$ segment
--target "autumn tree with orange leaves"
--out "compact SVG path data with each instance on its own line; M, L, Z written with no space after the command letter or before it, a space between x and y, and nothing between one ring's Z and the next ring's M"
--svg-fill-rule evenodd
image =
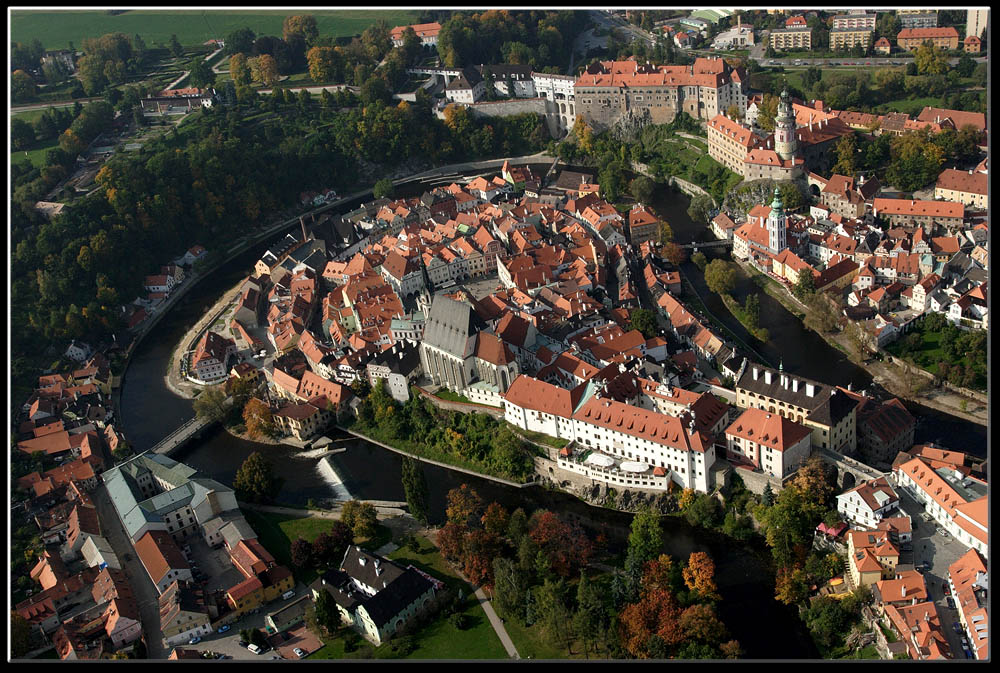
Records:
M693 552L690 556L687 566L683 569L682 573L686 586L691 590L696 592L702 597L709 600L716 600L720 598L714 579L715 568L714 563L710 556L704 552Z
M680 644L684 638L684 633L680 625L681 610L673 594L660 588L649 591L643 591L639 601L625 607L620 616L620 637L622 645L629 653L638 658L650 658L649 644L652 636L658 636L668 648Z
M469 525L470 519L478 518L478 513L484 503L476 491L466 484L462 484L461 487L452 489L447 493L447 501L446 514L448 521L465 526Z
M593 544L579 525L565 522L552 512L543 511L532 516L530 523L529 536L547 557L554 573L565 578L575 575L578 569L586 566L593 552Z

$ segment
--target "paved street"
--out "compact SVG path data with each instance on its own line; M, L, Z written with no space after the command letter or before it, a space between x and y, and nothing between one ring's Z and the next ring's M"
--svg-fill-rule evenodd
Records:
M129 580L140 614L146 640L148 659L166 659L169 653L162 642L158 601L159 594L134 550L111 502L106 486L102 482L93 493L93 498L98 514L103 535L111 545Z
M923 506L912 498L904 489L894 488L899 495L902 509L911 516L914 524L912 547L912 562L916 568L925 561L930 561L932 568L923 573L927 584L929 598L934 601L939 614L942 629L949 641L953 658L960 659L964 657L960 642L961 634L956 633L952 627L953 622L959 621L957 610L948 606L943 591L948 582L949 567L969 550L950 535L945 536L939 533L935 522L925 522L919 515L924 512ZM911 554L904 553L900 562L906 562Z

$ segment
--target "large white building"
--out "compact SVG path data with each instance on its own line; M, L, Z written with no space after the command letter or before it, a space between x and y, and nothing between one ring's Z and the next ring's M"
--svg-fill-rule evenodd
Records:
M666 490L671 483L705 493L712 489L711 469L715 462L715 450L708 435L694 429L695 418L671 416L599 396L593 381L569 391L524 375L517 377L504 397L505 419L520 428L574 441L575 449L564 449L558 461L560 467L606 483L655 490Z
M906 489L917 501L924 505L926 513L958 541L968 547L975 549L988 558L988 484L974 477L965 475L949 466L933 467L930 462L918 456L896 466L894 473L897 487Z

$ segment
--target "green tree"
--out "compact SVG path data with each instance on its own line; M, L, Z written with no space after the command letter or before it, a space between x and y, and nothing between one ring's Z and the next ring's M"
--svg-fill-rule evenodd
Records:
M595 642L598 637L605 632L609 619L599 589L590 581L585 571L581 571L580 581L577 586L576 599L577 608L573 616L573 629L577 635L583 642L585 657L589 659L589 654L592 648L596 651Z
M246 56L242 52L233 54L230 58L229 63L230 76L236 86L241 87L249 86L252 80L251 71Z
M694 253L691 257L691 261L700 269L704 271L707 265L707 259L703 252L698 251Z
M287 43L292 37L297 36L302 38L307 46L313 46L319 35L316 19L314 15L293 15L285 18L282 32L283 38Z
M779 97L765 92L758 114L757 121L757 126L765 131L773 131L777 112L777 108L779 101Z
M796 283L793 288L793 292L798 298L803 300L815 292L815 288L814 275L810 269L801 269L798 273L798 278Z
M658 331L656 316L653 311L646 309L633 309L630 313L631 328L639 331L648 339L655 337Z
M662 548L663 542L660 516L649 507L644 507L634 514L630 529L627 555L635 559L640 565L659 556Z
M16 102L20 102L28 100L36 95L37 87L33 79L24 70L16 70L11 75L11 93L12 99Z
M253 452L243 463L237 471L234 481L234 488L238 498L256 503L264 503L272 501L277 495L281 487L281 480L274 475L271 463L259 452Z
M31 626L27 620L23 618L20 614L12 610L11 613L11 628L10 632L11 640L11 652L15 658L21 657L29 652L31 648Z
M745 301L744 308L746 312L751 329L754 329L758 327L759 319L759 310L760 304L758 294L749 294Z
M926 41L918 47L914 55L914 60L918 73L923 74L942 74L948 71L949 66L945 50L937 48L930 41Z
M198 417L205 418L212 422L220 422L224 421L228 414L228 410L225 404L227 397L221 386L213 386L203 390L199 396L192 402L195 412Z
M854 134L850 134L842 137L836 144L834 149L837 160L832 169L833 173L850 177L854 176L856 170L857 148Z
M341 519L352 531L356 538L370 538L375 534L377 527L377 511L371 503L356 500L352 500L342 504Z
M376 182L373 191L373 196L375 199L386 198L392 198L394 191L394 187L391 178L382 178Z
M203 57L199 56L192 61L189 67L189 81L192 86L199 88L209 88L214 85L216 78L216 74L209 63Z
M14 117L11 121L11 138L12 148L19 151L29 149L35 142L35 131L33 127L22 118Z
M233 31L226 35L224 42L225 44L224 53L228 55L233 55L239 53L248 54L252 53L255 39L255 32L249 28L244 27Z
M688 215L696 222L704 224L708 222L709 214L713 207L712 199L708 196L703 194L697 194L692 198L687 211Z
M716 259L709 263L706 268L704 274L706 283L711 291L720 295L729 293L736 287L736 268L730 263L721 259Z
M417 460L404 456L401 468L404 491L411 515L420 522L426 525L428 521L429 509L429 490L422 467Z
M169 47L171 52L173 56L178 57L182 56L184 52L184 48L183 47L178 40L176 34L172 34L170 39L170 43Z
M630 191L633 197L641 203L647 204L651 202L655 194L656 182L645 176L639 176L632 181L630 185Z

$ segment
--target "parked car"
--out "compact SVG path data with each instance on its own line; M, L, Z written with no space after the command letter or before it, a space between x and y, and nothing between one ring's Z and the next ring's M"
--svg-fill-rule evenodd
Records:
M961 634L962 633L962 629L961 624L957 621L956 621L952 623L953 630L957 633Z
M255 644L251 644L247 645L247 649L251 652L258 655L262 654L263 650Z
M966 659L972 659L975 657L974 656L970 649L966 648L963 648L963 652L965 656Z
M220 634L228 632L231 629L231 625L227 624L225 624L220 627L217 632Z
M306 652L300 648L294 648L293 651L299 658L306 656Z
M189 640L189 644L193 645L199 643L203 639L199 636L194 636Z
M969 648L969 643L968 639L964 636L963 635L960 639L963 649Z
M945 596L949 596L951 592L948 584L943 582L942 584L943 588L943 593Z
M953 609L955 608L955 604L954 599L950 596L946 596L946 602L948 605L948 607Z

